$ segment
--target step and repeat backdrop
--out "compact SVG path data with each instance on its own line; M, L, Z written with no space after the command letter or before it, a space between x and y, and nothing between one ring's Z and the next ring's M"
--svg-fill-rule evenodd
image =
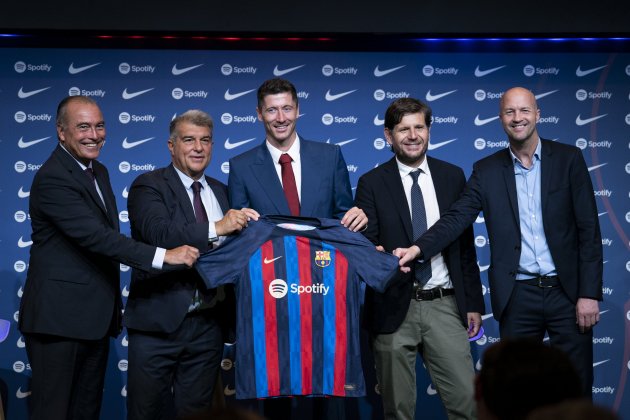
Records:
M18 310L29 261L31 238L28 208L30 186L34 175L57 144L54 121L57 103L66 95L86 95L98 100L106 119L107 141L101 153L101 161L108 166L118 204L122 232L129 233L126 199L130 184L141 173L169 164L170 156L167 148L168 124L174 116L194 107L209 112L215 120L213 159L207 173L227 183L230 158L264 141L264 130L256 115L256 88L267 78L282 77L291 80L298 90L300 114L297 126L302 137L340 145L345 157L353 188L362 174L393 156L383 137L383 113L393 99L412 96L426 101L434 111L429 155L460 165L470 175L473 162L508 145L497 116L500 97L511 86L524 86L534 91L541 109L539 135L581 148L592 178L602 232L604 255L604 300L601 304L601 321L594 331L594 401L622 413L630 413L630 391L627 382L630 363L630 53L530 52L357 52L158 50L28 48L0 48L0 254L0 391L10 419L27 419L30 370L23 339L17 328ZM125 418L127 339L125 330L112 344L104 397L102 419ZM485 336L470 344L477 370L485 348L499 340L498 327L492 316L486 273L489 266L489 244L482 213L473 226L488 315L484 316ZM422 364L418 363L418 418L446 419L437 394ZM359 419L382 418L370 354L365 350L365 372L370 395L351 401ZM234 398L233 347L227 347L222 365L224 392L229 399ZM121 264L121 294L128 297L130 269Z

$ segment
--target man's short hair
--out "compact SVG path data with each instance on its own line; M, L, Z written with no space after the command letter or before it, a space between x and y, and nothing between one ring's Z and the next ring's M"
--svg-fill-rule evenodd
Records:
M426 126L430 128L432 116L432 110L426 103L414 98L401 98L393 101L386 110L384 122L385 129L393 130L396 125L400 123L404 116L411 114L424 113L425 123Z
M287 80L279 78L274 78L265 81L258 89L257 93L258 107L260 109L263 103L266 96L289 92L291 94L292 98L296 105L298 105L298 99L296 90L293 84Z
M213 129L213 121L210 115L204 111L193 109L194 110L189 110L177 116L171 120L169 127L169 139L175 140L178 134L178 125L185 122L201 127L208 127L211 133Z
M74 96L68 96L61 100L57 107L56 120L56 125L62 125L66 122L67 114L67 108L70 103L79 102L84 104L88 104L93 105L98 107L97 102L93 99L89 97L85 96L76 95Z

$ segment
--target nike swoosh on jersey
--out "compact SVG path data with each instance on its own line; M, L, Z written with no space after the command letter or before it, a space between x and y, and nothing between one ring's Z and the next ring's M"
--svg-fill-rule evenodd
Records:
M73 63L69 66L68 71L70 74L77 74L94 67L99 65L102 63L98 62L100 63L97 63L80 67L74 67L74 63Z
M24 191L22 186L19 190L18 193L18 197L21 198L26 198L30 196L30 191Z
M405 67L405 65L400 66L387 69L383 70L380 70L378 64L374 70L374 76L377 77L381 77L391 73Z
M585 70L582 70L580 65L576 70L576 76L579 77L583 77L597 71L607 67L607 65L602 65L604 66L601 66Z
M349 91L348 91L337 94L331 94L330 90L329 89L326 93L325 98L327 101L334 101L350 94L356 91L357 89Z
M24 99L50 89L50 87L46 87L44 88L26 92L24 90L23 92L23 87L21 87L18 92L18 97L22 99Z
M279 69L277 65L274 68L273 72L274 76L279 77L287 74L301 68L305 66L306 65L300 65L295 67L284 69Z
M559 90L555 90L551 91L543 93L536 95L535 94L535 99L537 100L550 95L557 92Z
M501 66L485 70L481 70L478 65L474 71L474 75L477 77L483 77L487 75L497 71L505 67L506 67L506 65L502 65L504 66Z
M383 125L385 121L384 119L380 119L378 115L378 113L374 118L373 122L375 126Z
M607 165L607 163L603 163L603 164L596 165L589 167L588 168L588 172L590 172L606 165Z
M32 245L33 243L33 241L32 240L28 241L24 241L22 236L21 236L18 241L17 245L21 248L25 248Z
M22 136L19 140L18 143L18 147L21 148L27 148L50 138L50 136L48 137L42 138L29 141L24 141Z
M181 68L177 68L177 64L174 64L172 68L172 74L177 76L183 74L199 67L203 66L203 64L194 65L189 67Z
M234 142L230 142L230 138L227 138L224 143L224 148L228 150L229 150L233 149L250 142L256 139L257 138L252 138L240 141Z
M237 93L231 94L229 90L230 89L227 89L224 95L224 99L228 101L234 100L247 94L254 91L256 89L253 89Z
M155 88L152 88L135 92L129 93L126 88L125 88L122 94L122 98L126 100L135 98L136 97L148 92L154 89Z
M436 95L431 94L431 90L429 90L425 96L426 100L430 102L433 101L440 99L457 91L458 90L454 90L446 92L439 94L434 94Z
M151 137L149 138L143 139L135 141L130 142L125 138L122 143L122 147L125 149L129 149L137 146L146 142L153 140L156 137Z
M606 116L608 114L604 114L597 116L585 119L581 119L581 114L579 114L576 118L576 122L575 120L576 125L581 126L585 125L597 120Z
M263 264L268 264L273 262L283 257L281 256L279 256L272 259L269 259L265 258L263 262L265 263Z
M478 114L475 118L474 123L477 126L481 126L491 122L499 118L499 116L492 117L483 119L481 119Z
M437 143L433 143L429 142L428 149L430 151L435 150L439 148L456 140L458 140L456 138L454 139L452 139L444 141Z

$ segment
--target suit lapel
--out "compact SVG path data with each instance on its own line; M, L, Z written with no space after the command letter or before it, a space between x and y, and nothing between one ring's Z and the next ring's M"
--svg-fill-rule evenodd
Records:
M547 199L548 195L553 167L552 151L546 140L541 140L542 143L541 148L541 155L543 155L541 161L541 200L542 212L544 215L548 201Z
M394 157L383 165L383 180L384 186L389 193L393 204L393 207L398 214L402 222L410 244L413 242L413 230L412 226L411 215L409 211L409 207L400 175L397 163Z
M272 204L278 214L290 214L290 212L283 189L277 174L274 163L268 150L264 142L258 149L256 159L252 166L253 176L258 182L261 190L267 195L268 199L267 203Z
M119 228L118 214L115 196L108 176L104 166L102 166L99 162L93 161L93 169L100 191L103 196L103 200L102 202L95 187L93 189L96 195L99 206L106 214L111 225L118 230ZM103 208L103 201L105 203Z
M180 206L188 223L197 223L191 201L186 189L171 163L164 172L164 178L166 183L172 191L175 196L179 206Z
M503 174L509 201L513 216L517 226L520 225L519 218L518 203L514 170L514 165L511 160L511 156L509 150L505 149L504 153L503 166Z
M315 192L319 192L321 178L319 174L322 170L322 162L314 157L308 141L300 138L300 159L301 173L300 216L314 216L317 203L317 198L321 194Z
M449 196L446 192L450 190L447 177L441 176L442 174L436 165L432 164L433 159L427 156L427 161L429 168L431 172L431 176L435 191L440 213L440 215L444 214L448 209L450 207Z

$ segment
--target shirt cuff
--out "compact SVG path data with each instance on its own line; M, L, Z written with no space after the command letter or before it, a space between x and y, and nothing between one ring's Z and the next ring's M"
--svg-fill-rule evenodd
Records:
M208 242L215 242L219 239L216 232L216 222L211 222L210 224L209 222L208 233Z
M163 266L166 250L166 249L158 247L157 246L156 250L152 263L152 268L156 269L161 270Z

